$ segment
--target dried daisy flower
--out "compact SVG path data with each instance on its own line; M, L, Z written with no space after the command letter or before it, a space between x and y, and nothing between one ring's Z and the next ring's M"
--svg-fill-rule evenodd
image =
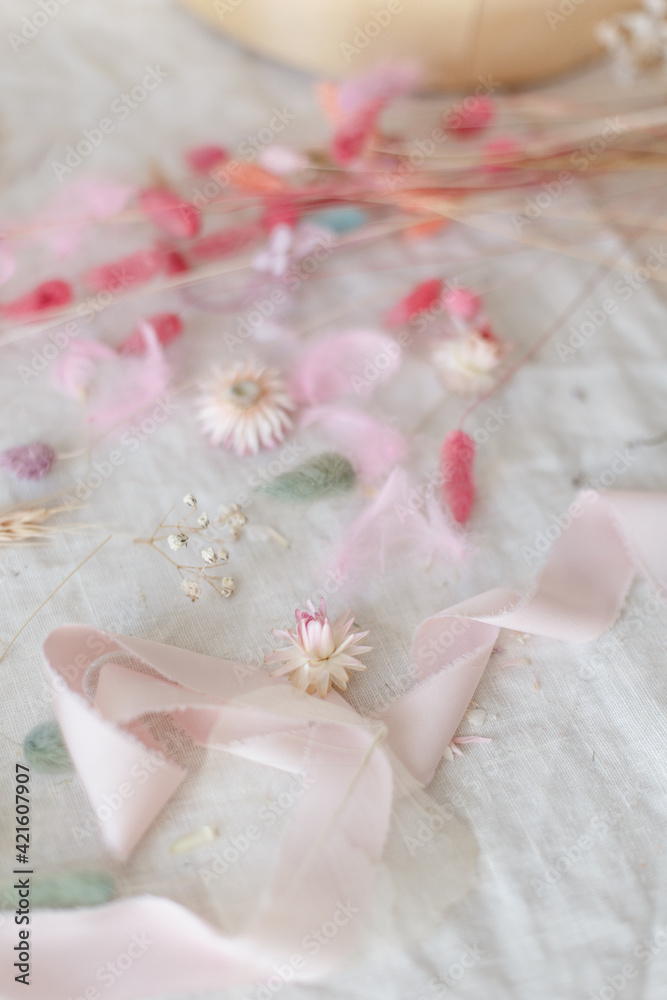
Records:
M291 683L299 689L324 698L333 685L342 690L346 689L349 678L348 671L363 670L367 668L356 657L369 651L372 647L359 645L359 641L369 634L368 630L361 632L349 632L354 623L354 617L349 609L332 623L327 614L326 602L323 597L317 612L311 601L307 601L307 611L295 610L296 630L274 630L272 634L289 642L289 647L273 651L265 656L265 663L284 662L282 666L273 672L274 677L289 674Z
M433 352L432 359L438 374L445 387L462 395L473 395L487 391L493 386L493 374L502 362L507 346L487 327L470 329L463 337L446 341L438 345Z
M197 501L192 493L187 493L183 498L183 502L188 506L192 508L197 508Z
M170 548L174 551L176 551L187 545L188 540L188 536L182 532L170 534L167 539Z
M239 363L227 369L219 369L205 386L199 400L197 416L204 432L214 445L221 445L241 456L257 454L261 448L270 449L280 443L292 426L291 415L296 405L289 395L280 376L273 370L259 366L253 361Z
M189 578L184 578L181 582L181 588L186 595L194 603L201 595L201 588L196 580Z

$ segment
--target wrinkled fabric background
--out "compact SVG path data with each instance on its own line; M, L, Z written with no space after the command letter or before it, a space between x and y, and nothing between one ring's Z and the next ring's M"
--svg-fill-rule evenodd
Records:
M664 760L667 690L664 657L667 611L639 581L615 628L598 642L577 646L505 634L474 700L489 713L484 726L461 728L493 739L442 765L430 790L437 801L452 802L479 842L480 860L475 887L427 932L390 955L360 963L315 986L284 986L284 999L332 997L574 1000L620 995L625 1000L661 1000L667 975ZM364 501L356 496L293 511L255 500L248 513L256 530L233 547L229 568L239 590L229 603L208 595L192 606L179 590L175 570L132 538L148 536L165 511L191 489L210 512L242 491L251 471L267 467L271 455L244 464L210 449L197 433L188 394L182 394L170 419L134 447L120 446L124 461L90 495L77 518L93 526L91 537L60 535L50 547L0 549L3 647L56 585L109 532L116 536L30 622L0 666L1 795L9 803L17 745L32 726L52 716L40 666L40 643L50 629L71 620L258 664L272 645L270 629L287 625L308 596L327 588L326 553ZM478 450L478 500L469 559L462 567L422 566L407 554L386 573L328 590L332 612L352 605L362 626L371 628L374 650L350 697L363 711L383 702L406 681L412 630L422 619L476 592L503 584L527 590L543 558L529 554L579 491L611 468L618 451L631 457L613 485L620 489L667 490L666 444L626 451L628 443L667 431L664 289L648 282L624 302L614 290L615 271L571 320L576 328L609 296L619 307L583 345L562 361L554 338L469 424L471 430L501 407L503 423ZM6 0L0 15L0 217L5 225L40 214L61 189L51 164L107 114L112 102L157 66L167 77L93 152L79 170L147 184L154 169L177 182L183 175L180 151L199 142L218 141L233 149L264 127L277 108L295 116L277 140L295 146L320 143L327 136L308 78L230 46L168 0L71 0L16 52L8 37L37 6ZM218 848L243 830L290 782L238 761L231 766L194 751L193 772L126 867L109 861L77 777L33 777L33 859L38 872L87 867L113 872L124 895L146 890L172 896L230 932L244 916L276 857L271 829L232 869L212 899L198 873ZM480 289L497 331L520 349L530 346L590 273L589 264L456 227L426 242L387 241L369 250L335 254L295 304L289 319L302 324L350 303L339 324L370 325L402 289L437 272ZM63 452L82 446L77 406L52 389L48 368L24 384L18 368L46 341L38 335L2 347L0 447L43 438ZM432 474L441 437L457 422L462 403L452 398L428 418L443 395L429 366L412 355L392 384L379 388L368 407L408 433L419 427L411 470L416 483ZM179 379L198 375L213 360L230 360L221 336L236 318L190 307L183 312L188 333L179 347ZM636 189L643 220L657 225L624 259L639 267L652 246L660 249L660 178L642 174L620 182L625 193ZM161 301L148 295L102 313L84 332L117 342ZM3 504L65 487L90 471L77 461L62 463L42 485L0 480ZM23 271L1 291L7 298L56 273L45 249L22 250ZM609 77L598 69L553 86L557 94L610 97ZM220 841L189 854L171 855L169 844L205 823L219 827ZM605 200L583 173L561 204L598 211ZM600 232L600 246L616 260L641 232L621 225ZM103 225L88 246L92 263L112 257L118 234ZM403 120L427 133L437 100L412 101ZM9 808L2 806L2 871L11 872L13 834ZM261 524L270 524L291 541L290 550L262 538ZM61 262L60 275L77 274L87 262L76 255ZM109 439L93 455L101 462L118 444ZM440 857L433 875L445 879L448 857ZM213 997L257 995L252 988ZM321 448L315 435L298 439Z

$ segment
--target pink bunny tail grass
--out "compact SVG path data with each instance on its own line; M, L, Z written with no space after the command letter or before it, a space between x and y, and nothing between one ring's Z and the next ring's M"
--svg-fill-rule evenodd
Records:
M443 498L455 521L462 526L469 520L475 498L475 488L473 474L475 451L475 443L464 431L458 430L451 432L446 436L441 449L441 467L444 479L443 488Z
M74 293L70 283L58 279L44 282L25 295L10 302L0 306L1 312L10 319L20 319L29 317L38 313L64 307L72 302L74 298Z
M157 228L171 237L188 239L198 235L201 225L200 211L193 205L185 201L169 190L160 188L150 188L141 192L139 196L139 207L154 224Z
M179 315L165 312L151 315L144 322L151 326L155 332L159 345L166 346L181 335L184 327ZM144 355L149 347L141 325L133 331L118 348L119 354L131 354Z
M429 309L439 301L442 292L443 284L440 279L430 279L419 284L406 296L401 299L390 309L385 318L385 322L390 329L402 326L417 316Z

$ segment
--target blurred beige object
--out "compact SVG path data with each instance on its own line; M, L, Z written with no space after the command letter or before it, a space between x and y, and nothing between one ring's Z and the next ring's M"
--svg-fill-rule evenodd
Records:
M415 59L425 70L425 85L438 88L470 88L488 74L503 85L515 85L561 73L594 56L599 50L594 27L604 19L637 6L630 0L184 0L217 29L259 53L325 76L345 76L391 58Z

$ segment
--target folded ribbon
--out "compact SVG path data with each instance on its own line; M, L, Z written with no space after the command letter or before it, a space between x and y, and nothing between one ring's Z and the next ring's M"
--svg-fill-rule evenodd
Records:
M278 978L307 929L333 921L341 906L364 913L387 834L393 799L418 783L428 784L468 705L488 661L501 627L569 641L587 641L600 635L614 622L637 569L661 588L667 565L667 495L587 492L572 504L535 591L525 600L505 588L486 592L424 621L416 631L413 649L415 683L407 693L370 718L363 718L334 692L323 702L246 666L134 638L115 636L82 625L59 628L48 637L43 648L58 717L71 754L110 850L120 859L128 856L186 775L183 769L154 749L141 720L148 712L168 712L182 729L201 744L304 776L303 788L283 845L279 865L251 926L237 937L226 937L185 908L169 900L148 896L123 899L101 907L64 912L38 911L31 916L35 954L31 982L31 1000L55 1000L87 996L101 967L141 935L151 944L103 994L109 1000L225 988L253 980ZM345 918L326 947L294 973L294 981L322 977L346 959L360 936L355 920ZM23 995L11 963L17 928L6 918L0 929L0 996L10 1000ZM97 671L99 658L128 653L140 664L136 670L107 659ZM126 785L122 808L112 808L121 787ZM96 676L95 696L87 694ZM152 765L145 781L147 756Z

